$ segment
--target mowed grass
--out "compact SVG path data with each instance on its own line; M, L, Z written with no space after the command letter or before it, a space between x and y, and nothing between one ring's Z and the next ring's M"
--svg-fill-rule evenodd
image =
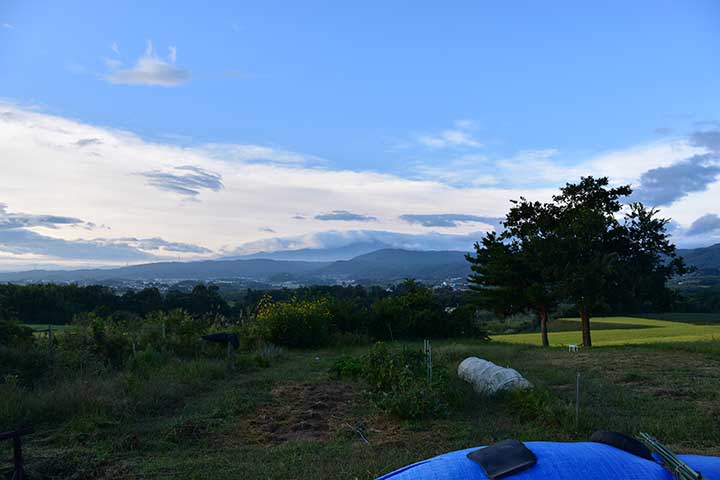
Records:
M459 339L433 342L434 359L447 364L457 398L443 418L407 422L382 414L369 402L361 382L339 381L328 372L336 359L344 355L362 355L368 346L290 352L288 359L248 371L226 371L222 361L189 361L148 373L147 380L135 379L124 388L137 393L101 394L117 381L127 383L126 374L101 378L77 391L43 392L54 403L65 397L67 405L57 416L34 422L36 433L28 437L24 448L29 470L38 478L217 479L371 479L408 464L445 452L515 438L520 440L585 441L593 431L602 429L628 432L649 431L676 451L720 455L720 349L717 342L600 347L572 354L562 349L543 349L535 346ZM456 365L467 356L477 356L518 370L535 385L535 389L517 396L482 398L455 376ZM581 374L582 392L579 423L575 424L575 384L577 373ZM72 408L74 399L94 397L92 408ZM362 431L368 442L363 441L355 430ZM420 342L404 345L421 349Z
M23 326L27 327L33 330L36 335L47 334L48 330L52 329L53 334L57 334L76 329L76 326L72 325L62 324L24 324Z
M671 342L691 342L720 340L720 324L694 324L672 321L633 317L596 317L591 319L592 336L593 346L605 346L639 344ZM563 346L582 343L579 318L563 318L549 324L549 338L551 346ZM521 334L499 335L492 336L492 341L536 345L541 345L540 333L523 333ZM560 331L553 331L553 323L557 323ZM576 329L568 330L568 325L576 325Z

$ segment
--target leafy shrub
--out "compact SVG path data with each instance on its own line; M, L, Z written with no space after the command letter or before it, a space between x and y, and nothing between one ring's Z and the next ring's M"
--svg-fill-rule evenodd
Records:
M335 328L340 332L350 335L356 334L360 335L368 332L370 316L370 312L369 305L366 305L362 298L355 297L345 298L336 295L328 296L329 306L333 319Z
M259 304L255 321L251 326L254 336L276 344L292 347L309 347L326 345L331 338L332 322L332 316L326 299L300 300L296 297L286 302L275 302L269 297L264 297Z
M32 343L34 338L33 335L33 330L18 323L18 322L10 320L4 320L0 319L0 345L9 346L26 346Z
M355 379L361 377L363 372L363 364L361 360L357 358L349 356L343 356L335 360L330 370L332 374L333 374L339 378L346 378Z
M564 424L569 427L569 423L574 417L570 412L568 406L560 404L547 388L538 387L527 390L517 390L504 393L506 403L512 407L513 411L523 419L530 420L539 421L552 426L559 426Z
M431 383L425 378L412 377L404 374L400 379L400 383L389 391L380 392L376 397L376 403L380 408L397 417L410 419L441 416L447 414L447 383L444 379L434 378Z
M361 377L368 383L375 404L383 410L401 418L415 418L439 416L446 414L449 395L447 371L439 365L434 369L432 381L427 378L425 356L422 351L404 348L400 349L392 349L382 342L378 342L360 359L349 357L340 357L330 370L340 377L353 378Z
M121 368L130 351L130 344L121 326L92 314L88 314L74 319L78 327L70 331L66 332L57 337L58 346L64 361L68 362L70 368L75 361L82 367L93 362L94 357L107 365L117 369Z
M146 319L141 339L141 343L152 345L161 350L168 350L180 356L192 356L199 350L200 342L200 337L209 331L213 318L205 316L192 316L183 310L176 309L168 312L161 311L150 314Z
M364 376L374 391L389 391L399 385L404 378L413 378L425 376L425 357L422 351L406 348L392 349L382 342L377 342L362 359L363 363Z
M55 380L80 376L90 376L104 374L108 372L108 363L105 359L98 355L94 339L85 328L79 328L72 331L68 331L57 337L58 344L53 353L53 375Z
M171 358L169 354L158 350L149 345L142 350L133 355L129 363L130 370L140 373L146 373L153 369L157 368L166 364Z
M49 357L46 349L41 348L40 346L35 345L29 348L0 346L0 377L5 377L11 375L16 377L16 381L19 385L30 386L47 372L49 367Z
M447 324L443 308L430 288L409 279L402 285L401 294L381 299L374 303L372 309L373 315L371 333L377 338L404 339L438 337L447 336Z

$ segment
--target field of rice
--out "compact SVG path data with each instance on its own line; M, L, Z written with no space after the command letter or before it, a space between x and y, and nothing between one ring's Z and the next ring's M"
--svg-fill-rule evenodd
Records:
M602 328L592 330L592 341L594 346L602 346L651 343L678 342L690 342L714 340L720 340L720 323L703 325L635 317L596 317L591 319L591 329L594 324L602 325ZM549 338L551 346L563 346L571 344L581 344L580 318L563 318L556 321L563 323L563 331L552 332L552 322L549 329ZM499 342L541 345L540 333L522 333L520 334L496 335L492 336L492 340ZM577 323L577 330L571 330L567 329L567 323Z

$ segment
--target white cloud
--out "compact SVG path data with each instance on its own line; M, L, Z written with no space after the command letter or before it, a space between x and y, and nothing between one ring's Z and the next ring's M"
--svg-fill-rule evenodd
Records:
M691 145L686 139L653 142L649 144L633 146L626 149L604 152L582 158L574 157L567 159L568 155L555 149L542 149L521 151L509 157L495 158L486 155L472 154L463 155L438 162L415 162L410 170L423 179L437 179L458 186L504 185L514 189L554 188L587 175L608 176L614 184L632 184L636 186L642 174L653 168L666 167L684 160L696 154L704 153L705 149Z
M482 143L472 137L469 133L462 130L454 129L449 129L433 135L422 135L418 137L418 142L426 146L436 148L459 147L471 147L478 148L483 146Z
M147 141L126 131L103 128L6 104L0 104L0 184L1 200L18 212L74 217L99 225L108 225L116 238L162 238L187 244L200 245L215 252L262 238L268 234L259 230L268 226L288 237L327 230L328 222L313 218L317 214L334 210L363 213L378 217L371 227L378 230L410 234L426 231L426 227L406 223L397 218L404 214L440 214L454 211L459 204L473 206L465 213L486 216L499 216L507 209L509 198L517 197L522 192L503 189L460 189L438 181L414 180L388 174L329 169L326 164L318 165L314 156L262 145L213 145L185 146ZM77 229L61 225L46 234L69 241L77 239ZM192 181L194 203L187 201L188 195L179 195L177 188L157 189L159 185L172 187ZM469 224L452 230L465 235L475 230ZM153 184L142 173L153 172ZM306 218L302 221L291 218L300 214ZM200 178L184 178L197 172Z
M322 159L312 155L308 155L277 148L250 144L227 144L212 143L199 146L197 149L204 154L217 159L226 161L249 162L267 162L281 164L307 164L309 163L318 164L327 163Z
M469 119L460 119L455 122L456 127L462 129L468 129L473 128L477 125L476 124L473 120Z
M120 54L119 46L118 46L117 42L112 42L112 43L110 47L113 52L117 55L119 56Z
M359 243L366 244L375 244L379 248L398 248L412 250L424 249L429 250L449 250L470 251L474 242L481 238L487 229L474 231L466 234L450 234L434 232L412 233L400 233L391 231L375 230L331 230L286 237L275 237L263 239L243 244L234 249L224 251L224 256L239 256L283 250L316 249L324 249L339 248Z
M365 224L372 231L409 235L425 234L429 227L403 221L401 215L440 215L454 212L481 217L501 217L508 211L510 199L521 197L547 201L563 182L577 180L581 174L607 175L618 181L634 180L653 167L673 164L697 150L686 142L653 144L592 157L577 165L565 166L554 151L524 152L500 163L477 155L455 159L469 179L473 172L488 176L483 186L431 176L414 179L374 172L333 169L313 156L265 145L204 145L188 146L148 141L126 131L99 127L0 102L0 200L29 219L36 215L77 218L88 224L107 225L116 239L146 239L131 246L159 244L148 239L166 239L173 241L152 256L174 247L173 258L193 258L192 245L211 251L201 255L209 256L266 238L268 225L285 239L317 235L327 230L328 222L313 218L319 213L337 211L358 212L376 217L377 221ZM720 182L715 182L705 191L692 193L662 211L687 229L697 218L715 210L720 193ZM42 227L44 236L61 240L77 241L78 225L56 223L52 229ZM192 182L193 195L178 195L178 190L150 184L143 172L161 172L156 181ZM455 228L432 227L439 232L478 237L478 224L460 223ZM23 262L34 255L32 262L50 263L40 251L22 253ZM358 224L337 221L338 232L349 231ZM0 250L0 266L9 257ZM15 254L13 262L20 262L19 252ZM418 244L424 241L422 236L414 237Z
M417 142L423 146L440 149L443 148L456 148L460 147L471 148L479 148L484 145L472 136L470 131L475 125L473 120L463 119L455 121L455 128L447 129L435 134L425 134L417 136Z
M668 139L592 155L581 158L568 159L566 155L554 149L523 151L507 158L494 158L484 155L473 154L456 157L443 162L416 162L410 169L419 179L442 181L460 188L469 189L487 186L501 186L512 191L522 191L526 197L541 199L543 190L549 199L550 193L566 182L571 182L588 175L609 177L613 185L629 184L636 190L641 191L641 179L644 173L660 168L679 167L691 157L711 153L715 137L706 132L701 138L696 134L687 139ZM686 235L685 231L698 218L708 213L708 209L716 209L720 195L720 179L715 179L695 191L691 191L671 205L662 208L661 215L672 218L679 227L672 235L679 245L697 246L719 241L717 233L692 236ZM699 144L699 139L705 140L704 144Z
M156 55L152 42L149 41L145 52L131 68L122 68L122 64L116 61L106 62L110 71L105 77L107 81L118 84L139 85L154 85L168 87L177 86L189 80L190 72L175 65L177 57L177 49L170 46L168 60L163 60Z
M12 24L7 22L3 22L5 23L2 23L2 28L9 29L15 29L15 26Z

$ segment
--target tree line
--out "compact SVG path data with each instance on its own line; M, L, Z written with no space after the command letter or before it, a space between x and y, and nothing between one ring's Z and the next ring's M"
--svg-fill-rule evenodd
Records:
M193 315L217 315L232 316L233 310L226 300L220 295L218 286L198 284L190 291L172 290L163 295L158 288L148 288L136 291L130 290L122 294L117 294L110 288L98 285L89 286L50 284L19 285L11 284L0 284L0 319L16 320L22 323L33 324L70 324L77 315L92 313L104 317L120 311L144 317L153 312L181 309Z
M477 326L475 308L467 292L455 291L449 288L432 288L411 279L389 287L339 286L309 286L296 289L258 290L250 289L224 297L217 286L200 284L187 291L171 290L163 294L156 287L116 294L109 287L48 284L22 285L0 284L0 321L11 321L23 324L63 324L78 323L89 315L127 326L138 324L158 313L181 311L200 323L218 323L217 328L232 328L255 322L259 316L276 327L271 339L290 346L311 346L314 342L325 343L331 334L350 334L372 339L386 339L435 338L453 336L484 336ZM293 339L281 332L291 330L295 332ZM313 327L300 332L305 325Z

